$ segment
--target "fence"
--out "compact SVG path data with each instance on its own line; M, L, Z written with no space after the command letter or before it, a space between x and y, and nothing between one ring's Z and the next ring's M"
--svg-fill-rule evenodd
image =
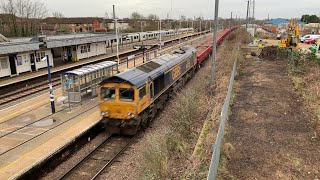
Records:
M216 178L219 164L220 156L220 151L223 138L224 137L225 125L228 115L228 111L233 87L237 64L237 58L234 62L233 68L229 84L226 98L225 99L222 109L220 117L220 124L219 129L217 135L215 144L213 146L213 153L210 166L208 175L207 179L210 180L215 180Z

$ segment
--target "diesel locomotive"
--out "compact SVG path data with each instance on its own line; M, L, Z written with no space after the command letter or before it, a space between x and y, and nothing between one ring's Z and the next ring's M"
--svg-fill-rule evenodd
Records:
M191 78L195 72L197 67L196 49L189 46L184 46L172 52L172 53L163 55L146 63L129 70L103 80L99 85L99 93L98 97L100 105L102 120L108 133L131 135L135 134L141 127L146 126L159 110L163 108L165 102Z

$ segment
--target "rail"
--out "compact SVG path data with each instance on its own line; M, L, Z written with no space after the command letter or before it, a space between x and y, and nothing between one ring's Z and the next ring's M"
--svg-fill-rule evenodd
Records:
M234 61L232 73L231 75L227 93L222 109L220 117L220 124L219 129L217 134L215 143L213 146L213 153L211 161L208 175L207 179L210 180L215 180L217 175L220 157L220 153L222 141L224 136L225 126L228 115L228 113L230 102L232 91L234 83L234 79L236 72L237 63L237 59Z
M85 173L87 175L86 179L91 179L91 180L95 179L109 166L122 154L133 141L135 136L129 137L124 137L119 139L121 140L125 139L124 144L119 146L118 143L118 139L113 139L118 137L111 135L110 135L106 140L94 149L78 163L63 175L60 179L73 179L77 179L77 177L81 178L82 176L82 179ZM117 149L114 151L110 150L110 151L106 148L111 147ZM114 141L118 144L112 144L112 141ZM90 168L87 167L89 162L90 164ZM90 171L95 171L93 170L98 170L95 172L87 172ZM91 166L95 165L96 167L91 167ZM103 152L103 157L101 157L101 156ZM107 157L111 154L109 158Z

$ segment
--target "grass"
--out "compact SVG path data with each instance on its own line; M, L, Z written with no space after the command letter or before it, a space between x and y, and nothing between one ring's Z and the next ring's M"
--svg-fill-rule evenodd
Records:
M303 165L303 159L294 155L290 154L287 154L287 159L288 157L289 161L293 167L294 168L299 171L302 167Z
M228 37L224 44L228 48L224 48L223 52L218 54L218 58L223 59L223 61L217 61L216 66L215 86L212 86L208 83L209 75L202 76L194 83L192 88L182 90L178 95L174 97L174 101L168 117L166 121L166 128L157 130L146 140L144 146L146 147L142 154L140 165L141 174L144 179L205 179L207 175L212 152L212 145L214 141L216 131L219 124L220 112L226 93L234 60L237 58L241 60L243 55L238 51L238 44L246 40L247 34L246 30L238 30ZM222 156L228 157L233 150L232 144L225 144Z
M235 150L235 149L231 143L224 143L221 151L219 167L218 169L219 175L218 177L221 179L226 179L231 180L236 179L230 173L227 168L227 164L229 159L230 159L231 155Z
M176 100L171 111L171 117L167 120L168 124L167 128L158 131L150 135L145 143L146 148L142 154L143 154L141 165L142 172L144 179L164 179L173 176L174 172L172 167L174 163L175 159L180 159L186 157L186 145L190 139L194 138L195 133L192 127L199 114L198 105L198 101L194 101L199 97L195 89L187 89L176 96Z

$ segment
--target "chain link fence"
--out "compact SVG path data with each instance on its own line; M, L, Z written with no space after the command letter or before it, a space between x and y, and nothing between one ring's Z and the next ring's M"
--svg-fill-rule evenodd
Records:
M220 117L220 124L219 129L217 135L215 144L213 146L213 153L210 166L208 175L207 179L210 180L215 180L217 175L220 157L220 153L222 141L224 136L225 126L226 121L228 116L228 111L230 103L231 96L234 83L234 79L236 72L237 63L237 59L234 61L233 68L229 84L226 98L225 99L222 109Z

